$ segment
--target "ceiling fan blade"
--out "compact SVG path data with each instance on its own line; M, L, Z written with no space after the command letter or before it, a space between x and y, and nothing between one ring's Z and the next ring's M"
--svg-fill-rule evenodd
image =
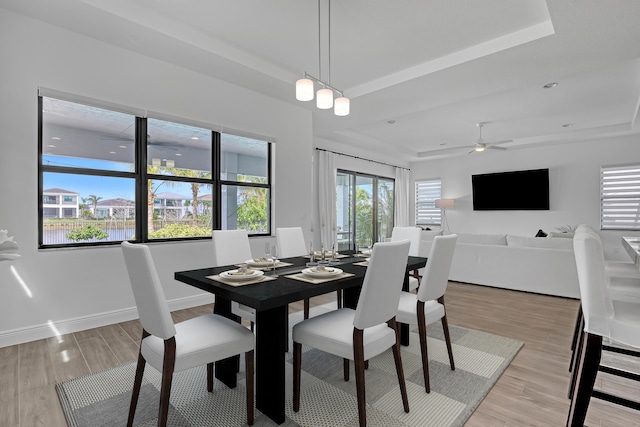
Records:
M509 148L496 145L487 145L486 149L504 150L506 150Z

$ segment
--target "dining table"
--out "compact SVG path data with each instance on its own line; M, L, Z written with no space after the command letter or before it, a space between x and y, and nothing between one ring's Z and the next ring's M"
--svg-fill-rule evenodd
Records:
M288 304L316 296L337 291L343 291L343 307L355 308L366 271L366 259L363 254L343 253L329 264L329 268L338 268L344 272L334 279L312 283L303 279L300 274L307 266L309 257L299 257L279 259L275 269L267 267L262 276L264 279L254 283L245 285L220 281L220 277L239 267L238 265L221 266L176 272L174 276L176 280L195 287L215 295L214 313L240 321L231 311L231 300L256 309L255 344L255 380L256 408L278 424L285 423L285 379L286 353L288 338ZM239 355L215 363L215 377L231 388L236 387L239 364ZM408 290L408 278L409 272L426 266L427 258L408 256L403 290ZM408 345L409 329L408 325L401 325L401 344Z

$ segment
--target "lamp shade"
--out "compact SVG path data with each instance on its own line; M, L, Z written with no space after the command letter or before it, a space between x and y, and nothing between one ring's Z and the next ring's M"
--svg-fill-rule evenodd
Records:
M309 79L304 78L296 81L296 99L300 101L311 101L314 97L314 86L313 81Z
M329 109L333 107L333 90L324 88L317 91L317 107L321 109Z
M435 207L438 208L445 209L449 208L453 208L455 199L436 199L435 202Z
M338 116L345 116L349 115L350 111L350 99L345 97L340 97L335 100L334 114Z

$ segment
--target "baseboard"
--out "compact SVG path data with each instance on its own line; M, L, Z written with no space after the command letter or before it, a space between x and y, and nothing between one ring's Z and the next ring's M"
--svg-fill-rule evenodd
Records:
M0 332L0 348L4 347L57 336L80 331L109 325L132 320L139 318L136 306L130 308L101 313L93 315L56 321L55 324L44 324L31 326L29 327ZM173 311L208 304L212 303L214 299L213 295L208 293L204 293L198 295L182 298L175 299L168 302L170 310Z

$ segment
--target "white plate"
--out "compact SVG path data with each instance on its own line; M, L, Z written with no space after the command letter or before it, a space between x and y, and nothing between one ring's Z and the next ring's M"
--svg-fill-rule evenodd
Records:
M238 272L238 270L231 270L220 273L220 277L227 280L236 281L244 281L254 279L264 274L264 272L260 270L253 270L248 274L238 275L240 274L233 274Z
M247 264L254 267L268 267L273 266L273 262L272 260L266 261L257 261L253 259L245 261L246 265Z
M332 267L325 267L325 270L319 270L315 267L310 268L302 269L302 273L309 276L319 278L323 278L335 276L340 274L343 272L341 269Z

